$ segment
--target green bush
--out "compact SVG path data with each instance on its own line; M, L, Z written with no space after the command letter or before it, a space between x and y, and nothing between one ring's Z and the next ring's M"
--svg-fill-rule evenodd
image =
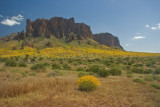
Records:
M71 70L71 68L68 64L64 64L63 67L65 70Z
M50 64L48 63L43 63L44 66L50 66Z
M23 77L27 77L28 75L28 71L24 71L26 72L21 72L21 74Z
M57 64L52 64L52 69L60 69L60 66Z
M155 74L160 74L160 68L159 68L155 70Z
M6 60L5 66L16 67L17 65L17 63L13 60L8 60L7 62Z
M89 67L86 71L88 72L92 72L96 73L100 70L98 69L102 67L97 65L93 65Z
M31 72L30 71L29 76L36 76L36 73L35 72Z
M45 72L46 70L44 64L36 64L32 66L31 69L32 70L36 70L38 72Z
M105 77L109 76L109 71L104 68L100 68L98 72L96 73L101 77Z
M152 74L153 72L153 70L151 69L145 69L144 72L144 74Z
M147 83L143 80L139 78L135 78L134 80L133 78L133 82L144 84L145 84Z
M19 62L18 65L20 67L27 67L27 64L23 62Z
M105 77L109 76L109 71L107 71L104 67L96 65L93 65L89 67L86 71L88 72L92 72L97 74L101 77Z
M160 89L160 85L158 84L152 83L151 86L157 89Z
M134 73L143 74L143 68L139 68L135 67L133 68L132 69L133 74Z
M77 71L85 71L84 68L80 67L79 68L78 66Z
M110 74L114 76L119 75L123 74L122 73L120 69L118 68L113 67L113 69L112 67L109 71Z

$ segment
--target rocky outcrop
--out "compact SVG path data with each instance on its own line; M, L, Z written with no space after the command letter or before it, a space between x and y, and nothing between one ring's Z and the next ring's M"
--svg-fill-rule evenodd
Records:
M27 37L31 36L33 37L37 37L44 36L50 38L53 36L54 36L58 38L62 38L64 37L68 39L69 41L76 40L76 39L81 40L87 38L91 38L93 37L92 33L90 29L90 27L83 23L76 23L74 22L74 18L66 19L59 17L54 17L49 20L47 19L36 19L36 20L31 22L31 20L29 19L27 19L26 34Z
M109 33L101 33L99 34L95 34L93 35L93 39L99 43L107 46L110 47L118 49L122 49L123 51L123 48L120 44L118 37L115 36Z
M23 48L27 46L27 47L31 47L34 48L34 45L30 43L26 42L23 42L22 45L21 49L25 49Z
M23 40L26 36L26 34L23 29L20 33L19 31L17 35L14 39L19 40Z

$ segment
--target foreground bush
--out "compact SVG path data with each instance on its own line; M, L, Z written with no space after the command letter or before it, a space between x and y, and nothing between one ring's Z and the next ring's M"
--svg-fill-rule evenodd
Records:
M143 68L139 68L135 67L133 68L132 69L133 74L134 73L143 74Z
M147 83L143 80L139 78L135 78L134 80L133 78L133 82L144 84L145 84Z
M56 64L52 64L52 69L60 69L60 66Z
M21 62L17 64L19 65L17 66L22 67L27 67L27 64L23 62Z
M155 70L155 74L160 74L160 68L159 68Z
M8 60L7 62L6 60L5 66L16 67L17 65L17 63L16 62L12 60Z
M96 65L94 65L90 67L85 71L90 72L92 72L97 74L101 77L105 77L109 76L109 71L107 71L104 67Z
M32 70L36 70L38 72L45 72L46 70L44 64L36 64L31 67Z
M153 83L152 82L151 86L157 89L160 89L160 85Z
M71 70L71 68L68 64L64 64L63 66L64 70Z
M113 75L113 76L120 75L122 74L121 70L118 68L113 67L113 69L112 67L109 71L109 73Z
M94 77L92 76L84 76L80 78L79 78L77 82L79 86L79 90L84 91L88 91L86 92L91 91L95 90L99 85L100 87L100 81Z

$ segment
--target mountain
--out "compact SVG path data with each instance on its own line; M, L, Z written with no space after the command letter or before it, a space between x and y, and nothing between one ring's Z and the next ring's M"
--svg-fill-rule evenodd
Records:
M76 40L82 40L88 38L93 38L92 31L91 33L90 27L83 23L75 23L74 18L66 19L65 19L61 17L54 17L49 20L47 19L36 19L36 20L31 22L31 20L29 19L27 19L26 28L26 35L23 30L21 33L19 33L16 39L21 40L25 38L26 37L41 37L43 36L48 38L52 38L54 35L57 38L65 38L69 41Z
M123 48L120 44L118 37L115 36L109 33L98 33L100 34L95 34L93 35L93 39L99 43L107 46L110 47L117 49L122 49L123 51Z
M68 43L73 41L77 41L79 43L77 44L82 44L82 41L87 40L85 41L87 45L94 45L99 46L98 43L110 47L123 50L122 46L120 45L118 37L116 37L113 35L109 33L105 33L95 34L93 35L91 30L89 26L83 23L75 23L74 18L67 19L60 17L54 17L50 19L37 19L34 21L29 20L31 19L27 19L26 24L26 33L23 29L21 32L15 33L12 34L3 38L0 39L3 40L9 41L13 40L17 40L22 42L21 47L18 48L24 49L25 46L28 46L34 48L40 48L51 47L56 46L56 44ZM61 43L57 43L58 39L60 39ZM18 49L14 47L13 49ZM95 40L96 42L93 41Z

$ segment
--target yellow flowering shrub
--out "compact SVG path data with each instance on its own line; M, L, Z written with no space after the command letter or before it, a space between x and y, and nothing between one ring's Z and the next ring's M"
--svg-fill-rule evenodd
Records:
M99 85L100 87L100 81L96 78L92 76L82 76L84 77L80 77L77 82L79 86L79 90L84 91L88 91L86 92L91 91L92 91L98 87Z

